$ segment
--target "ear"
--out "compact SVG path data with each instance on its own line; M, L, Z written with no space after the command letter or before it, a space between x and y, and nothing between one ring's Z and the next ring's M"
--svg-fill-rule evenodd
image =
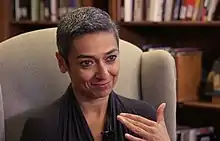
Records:
M64 59L59 52L56 52L56 56L58 63L58 67L59 65L60 70L62 73L66 73L68 69L67 70L67 65Z

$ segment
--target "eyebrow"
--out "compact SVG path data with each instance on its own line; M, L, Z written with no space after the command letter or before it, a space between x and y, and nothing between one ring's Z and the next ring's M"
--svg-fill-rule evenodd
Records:
M84 58L94 58L94 56L82 54L78 56L77 55L77 59ZM105 55L108 55L114 52L118 52L118 49L113 49L105 53Z

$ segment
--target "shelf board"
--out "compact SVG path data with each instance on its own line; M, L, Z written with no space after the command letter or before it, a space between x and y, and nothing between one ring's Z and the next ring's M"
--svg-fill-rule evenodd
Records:
M118 22L119 25L126 26L206 26L210 27L215 26L220 26L220 21L212 21L208 22L196 21L177 21L161 22L155 22L145 21L143 22Z
M220 21L203 22L201 21L178 21L162 22L155 22L146 21L142 22L117 22L119 25L124 26L206 26L210 27L215 26L220 26ZM35 22L27 20L22 20L20 21L11 21L11 24L15 25L19 25L42 26L55 26L59 23L58 22L42 21L35 21Z
M185 101L181 103L184 104L182 105L197 107L209 108L220 109L220 104L214 104L210 102L206 102L196 101Z
M11 21L11 24L16 25L22 25L37 26L55 26L59 23L58 22L44 21L32 21L26 20L23 20L19 21Z

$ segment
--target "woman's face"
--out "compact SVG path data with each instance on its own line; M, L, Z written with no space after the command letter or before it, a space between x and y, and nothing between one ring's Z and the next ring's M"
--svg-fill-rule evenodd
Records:
M68 72L74 87L75 91L84 96L90 99L94 99L103 97L108 96L111 92L117 80L119 71L119 50L116 39L113 32L98 32L96 33L92 33L84 35L74 39L69 55L68 60L69 61ZM63 60L58 62L64 62Z

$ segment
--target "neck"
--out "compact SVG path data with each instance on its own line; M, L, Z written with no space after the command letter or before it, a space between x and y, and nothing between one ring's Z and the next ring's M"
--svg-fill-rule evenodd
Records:
M89 100L81 99L80 96L76 96L82 110L85 116L91 115L98 116L104 116L107 110L108 100L108 98L110 96L108 96L101 98Z

